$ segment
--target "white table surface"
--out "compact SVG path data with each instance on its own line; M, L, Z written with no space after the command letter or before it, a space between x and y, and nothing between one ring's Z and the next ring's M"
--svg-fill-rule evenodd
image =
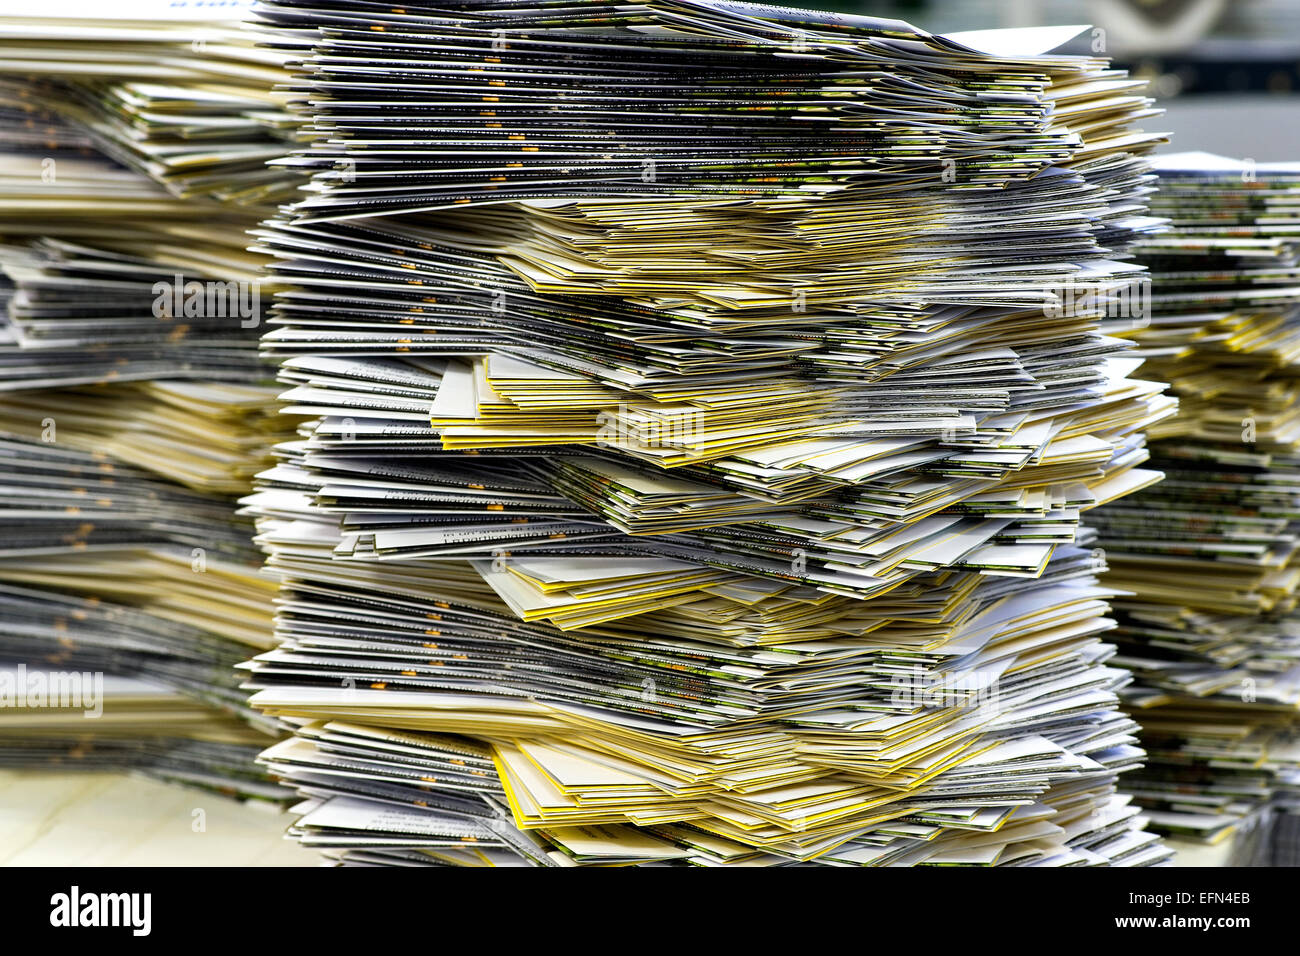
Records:
M31 772L0 770L0 866L150 866L316 866L323 859L315 850L305 850L282 835L294 817L267 807L248 804L198 790L125 774ZM202 819L203 831L196 833L195 820Z
M283 833L294 817L268 808L131 775L113 774L0 771L0 866L117 865L208 866L319 866L322 856L283 838ZM1168 841L1177 850L1174 866L1223 866L1232 841L1214 847L1179 841ZM204 831L194 831L195 809L204 810Z

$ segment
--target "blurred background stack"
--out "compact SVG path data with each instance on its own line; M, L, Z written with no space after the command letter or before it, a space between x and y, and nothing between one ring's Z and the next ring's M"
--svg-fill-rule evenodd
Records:
M292 146L288 113L271 88L285 78L280 55L256 47L256 37L239 28L240 5L222 7L224 22L198 8L162 3L132 4L92 21L69 16L81 6L55 3L33 15L0 17L0 409L0 660L17 695L0 714L0 765L135 770L244 797L280 802L286 792L251 764L272 729L245 706L231 667L253 650L268 647L274 587L260 576L249 523L235 516L233 504L294 420L277 414L266 370L258 359L262 257L246 251L246 233L300 183L298 174L266 164ZM28 692L82 674L103 692L94 708Z
M1294 864L1294 813L1300 790L1300 490L1300 163L1266 165L1193 152L1159 159L1160 188L1152 207L1172 220L1172 230L1140 241L1136 250L1153 275L1150 324L1135 335L1136 354L1146 357L1146 374L1164 378L1180 399L1179 415L1151 427L1153 461L1167 473L1164 482L1101 510L1096 520L1111 571L1106 581L1134 594L1118 600L1120 663L1134 671L1138 681L1126 691L1126 704L1141 723L1149 760L1126 784L1162 832L1204 844L1222 844L1233 863Z

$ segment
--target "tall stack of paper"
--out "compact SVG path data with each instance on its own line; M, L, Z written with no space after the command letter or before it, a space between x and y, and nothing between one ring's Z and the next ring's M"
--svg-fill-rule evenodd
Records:
M459 865L1152 864L1168 855L1114 783L1143 757L1115 694L1129 676L1109 663L1107 588L1099 587L1081 512L1152 482L1141 430L1174 410L1158 385L1134 380L1099 327L1107 301L1132 289L1142 270L1121 260L1131 240L1162 225L1145 211L1152 178L1141 155L1161 139L1133 125L1154 112L1136 84L1098 59L1045 54L1075 30L937 38L902 23L712 0L655 0L626 4L429 3L393 9L332 3L259 5L259 22L304 59L295 87L311 144L287 164L315 171L307 196L257 232L280 291L263 349L280 360L286 411L313 416L247 502L282 588L275 649L248 663L254 704L297 730L263 759L305 797L294 836L344 862Z
M271 460L271 447L293 433L293 418L278 414L270 372L257 355L263 257L247 251L247 232L300 177L264 164L289 149L288 112L270 94L283 57L251 45L236 22L212 22L164 3L150 3L102 20L80 19L80 4L49 4L41 17L0 16L0 295L6 314L0 333L0 451L5 477L0 508L0 763L130 768L251 796L282 800L286 793L252 763L274 726L248 707L233 665L272 643L273 583L260 576L250 521L236 517L234 501Z
M1137 252L1153 274L1152 322L1136 336L1136 353L1148 357L1147 372L1172 382L1181 412L1151 429L1157 463L1168 475L1163 483L1100 511L1097 518L1111 571L1105 582L1134 593L1114 602L1120 617L1118 662L1134 671L1138 681L1126 692L1126 703L1141 723L1149 764L1126 783L1161 831L1207 841L1226 839L1243 819L1253 824L1269 807L1298 802L1300 779L1300 616L1296 609L1300 570L1300 261L1300 166L1236 161L1206 154L1178 154L1158 160L1161 188L1152 206L1173 221L1172 231L1140 241Z

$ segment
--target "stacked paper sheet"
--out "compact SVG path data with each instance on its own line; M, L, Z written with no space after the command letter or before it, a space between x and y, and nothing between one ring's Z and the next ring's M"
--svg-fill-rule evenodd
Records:
M266 173L265 159L287 150L283 106L270 106L279 57L241 40L238 21L211 24L159 3L140 6L137 17L94 21L75 18L74 4L55 4L39 18L0 17L0 294L6 313L0 336L0 452L5 478L0 497L0 704L0 763L134 768L258 798L282 799L286 793L251 762L275 728L248 707L233 665L270 645L274 584L260 575L250 522L235 516L234 500L269 463L271 446L292 434L293 418L276 413L270 374L258 357L262 257L247 251L246 230L272 211L264 202L283 192L284 172ZM148 75L167 89L134 82Z
M285 80L284 55L259 45L259 37L238 23L250 2L186 3L146 0L91 6L75 0L52 0L34 9L0 14L0 114L24 120L11 142L47 152L58 127L69 127L80 145L91 146L162 184L175 196L213 198L237 204L274 202L289 197L302 181L293 171L266 165L284 154L297 130L282 95L273 88Z
M1300 617L1296 610L1300 568L1300 421L1300 165L1258 164L1203 154L1177 154L1159 159L1161 189L1152 206L1174 221L1170 232L1140 241L1138 251L1153 277L1151 322L1136 337L1136 353L1149 357L1146 372L1169 380L1180 401L1180 414L1153 427L1155 461L1168 475L1161 484L1101 510L1097 518L1111 571L1105 582L1135 593L1114 602L1120 616L1118 661L1138 677L1125 700L1142 724L1149 764L1126 783L1160 830L1210 842L1228 837L1241 820L1252 821L1270 806L1294 802L1300 771Z
M629 4L428 3L398 8L262 3L257 22L304 59L294 87L311 144L285 163L314 171L306 196L257 231L280 291L263 349L280 361L287 411L312 417L246 502L282 588L274 649L248 664L253 704L297 731L263 758L305 797L293 835L344 862L459 865L1150 864L1168 855L1114 782L1143 757L1115 696L1128 674L1109 665L1107 600L1081 513L1152 482L1141 433L1174 405L1113 355L1124 343L1099 333L1105 302L1136 286L1142 271L1122 258L1133 239L1162 225L1145 211L1152 178L1141 155L1162 139L1135 126L1154 112L1137 84L1099 59L1043 54L1076 31L994 33L986 50L894 22L735 3L660 1Z

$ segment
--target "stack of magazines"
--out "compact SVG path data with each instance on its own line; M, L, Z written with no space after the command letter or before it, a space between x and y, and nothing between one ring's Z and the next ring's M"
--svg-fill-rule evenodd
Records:
M1180 401L1180 414L1151 428L1153 455L1167 477L1161 484L1101 510L1096 519L1110 572L1105 582L1132 593L1115 602L1121 626L1115 633L1122 663L1138 678L1125 693L1125 704L1141 723L1148 764L1126 783L1159 831L1197 841L1217 843L1298 803L1300 779L1300 552L1300 164L1260 164L1193 152L1159 159L1160 190L1152 206L1174 222L1171 231L1139 242L1139 258L1152 270L1151 321L1135 335L1135 353L1147 358L1146 372L1169 380Z
M1146 209L1155 180L1143 156L1164 138L1140 128L1155 112L1138 83L1098 58L1051 54L1075 29L938 37L897 22L714 0L537 4L470 0L388 8L327 1L259 3L255 26L301 63L292 85L303 147L277 165L312 174L309 188L255 233L278 293L261 347L279 363L286 412L307 418L244 504L281 585L274 648L245 665L253 705L294 732L262 759L303 797L291 835L342 863L412 865L1147 865L1170 855L1116 781L1144 759L1118 697L1131 674L1113 665L1108 599L1086 514L1161 477L1145 465L1144 430L1175 410L1101 325L1144 281L1127 248L1165 224Z
M253 762L277 728L248 707L233 665L270 645L274 584L261 575L250 522L235 515L235 500L270 461L270 448L293 433L294 418L277 413L272 373L259 358L263 258L247 251L248 232L303 177L265 162L288 151L296 124L272 86L285 78L281 55L257 48L237 22L210 21L211 13L163 3L140 4L107 19L83 20L81 4L54 4L39 17L0 16L0 302L0 451L5 477L0 503L0 764L139 770L248 797L281 801L288 793Z

